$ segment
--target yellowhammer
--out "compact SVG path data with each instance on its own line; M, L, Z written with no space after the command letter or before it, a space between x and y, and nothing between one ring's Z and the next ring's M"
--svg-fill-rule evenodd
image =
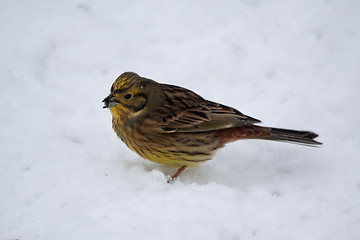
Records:
M242 139L261 139L295 143L312 146L323 144L314 140L318 135L309 131L300 131L258 126L253 124L261 122L260 120L247 116L235 109L203 98L190 90L177 86L161 84L132 72L125 72L118 77L112 86L110 95L103 100L105 108L109 108L112 114L112 125L115 132L128 147L144 158L158 163L180 168L170 179L176 178L187 167L195 167L200 163L210 159L218 149L224 147L227 143Z

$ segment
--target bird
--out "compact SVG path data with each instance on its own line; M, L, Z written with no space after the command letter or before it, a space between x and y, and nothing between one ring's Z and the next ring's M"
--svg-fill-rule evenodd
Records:
M173 181L188 167L198 167L199 164L211 159L217 150L234 141L245 139L258 139L292 143L309 146L319 146L323 144L313 139L319 136L315 132L258 126L261 121L246 115L234 108L205 99L191 90L178 86L159 83L155 81L141 76L133 72L123 72L111 86L110 93L103 101L103 108L109 108L112 115L112 127L119 138L133 151L143 158L161 164L178 168L168 181Z

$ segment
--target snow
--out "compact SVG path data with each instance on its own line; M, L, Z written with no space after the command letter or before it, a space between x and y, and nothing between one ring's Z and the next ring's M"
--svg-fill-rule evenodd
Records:
M0 106L0 240L21 239L259 239L354 240L360 237L360 114L358 107L360 100L360 2L351 0L279 1L247 0L211 1L114 1L27 1L15 0L0 2ZM159 165L142 159L128 149L116 136L111 127L111 114L102 108L102 99L108 95L112 83L123 71L133 71L157 81L188 87L208 99L235 107L246 114L262 120L265 126L311 130L319 133L323 148L312 148L282 143L250 140L233 143L220 150L214 158L196 169L187 169L173 185L165 181L176 169Z

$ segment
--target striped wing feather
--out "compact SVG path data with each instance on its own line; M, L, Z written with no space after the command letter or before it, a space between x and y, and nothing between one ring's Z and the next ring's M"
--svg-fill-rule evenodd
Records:
M155 111L157 116L160 127L166 132L201 132L248 125L255 123L259 123L260 121L254 118L245 115L233 108L221 104L206 100L197 94L187 89L176 86L161 84L164 94L163 102L159 108Z

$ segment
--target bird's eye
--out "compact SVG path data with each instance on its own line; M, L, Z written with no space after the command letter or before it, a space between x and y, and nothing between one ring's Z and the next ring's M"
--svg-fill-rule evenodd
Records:
M131 94L126 94L124 97L124 99L129 100L133 97L132 96Z

